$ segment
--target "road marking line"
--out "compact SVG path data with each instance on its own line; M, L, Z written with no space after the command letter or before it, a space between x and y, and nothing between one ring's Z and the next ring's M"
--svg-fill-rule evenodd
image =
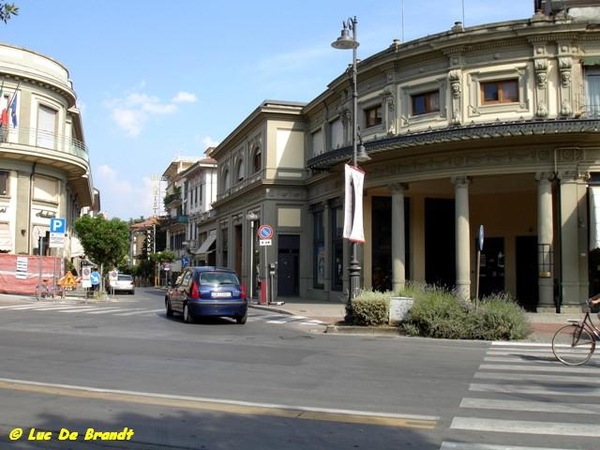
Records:
M119 316L126 316L137 315L150 314L154 315L158 312L163 312L165 308L161 308L161 309L150 310L144 309L146 310L138 310L130 312L120 313L116 313L112 315Z
M112 313L117 311L121 311L124 309L120 308L113 308L105 307L103 308L98 308L98 310L92 311L82 311L86 314L105 314Z
M472 398L464 397L460 404L460 408L468 408L492 410L524 411L531 412L557 413L572 414L586 414L593 415L600 414L600 405L588 403L573 403L555 402L533 401L511 400L505 400L485 398Z
M600 384L600 379L597 377L568 375L546 374L542 374L536 373L532 374L526 373L519 373L479 372L475 374L474 378L481 379L497 379L509 381L522 381L524 382L529 381L533 382L540 381L552 381L560 383Z
M570 386L563 386L543 387L527 385L513 385L479 384L475 383L469 385L469 390L476 392L491 392L498 393L521 394L544 395L566 395L577 396L600 397L600 388L586 388L584 389L580 386L568 387Z
M517 366L509 364L482 364L479 366L479 370L500 370L507 371L524 370L528 372L556 372L579 373L586 373L590 375L594 375L598 374L598 367L590 366L591 365L573 367L564 365L554 360L555 366L550 368L545 366L538 366L534 365L528 366Z
M439 450L574 450L572 449L559 448L551 447L553 448L543 447L545 448L537 447L511 446L503 445L492 445L476 443L452 442L443 442Z
M450 428L463 430L501 432L544 435L571 436L600 437L600 427L596 424L585 424L569 423L514 420L475 418L471 417L455 417L452 421Z
M81 398L138 403L159 406L194 409L245 415L259 415L336 422L368 424L394 427L424 429L434 429L440 417L434 416L409 415L351 410L302 407L276 404L270 404L172 395L148 393L132 391L113 390L79 386L33 382L12 379L0 378L0 389L5 389L25 391L51 395L60 395Z

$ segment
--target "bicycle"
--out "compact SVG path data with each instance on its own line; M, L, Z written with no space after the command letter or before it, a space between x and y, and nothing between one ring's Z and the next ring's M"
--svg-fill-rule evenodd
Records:
M64 300L64 291L61 287L57 285L49 287L45 278L40 285L36 286L35 295L37 301L44 300L47 298L51 298L53 299L57 296Z
M585 300L588 307L588 309L582 321L569 321L572 323L557 330L552 339L552 350L555 356L561 363L571 366L577 366L582 365L589 361L595 350L596 344L596 340L600 340L600 329L593 322L591 318L589 300Z

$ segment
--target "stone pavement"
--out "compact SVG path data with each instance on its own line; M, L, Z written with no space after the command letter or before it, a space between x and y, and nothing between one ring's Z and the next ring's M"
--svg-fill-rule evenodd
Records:
M341 302L334 302L318 301L294 298L285 298L283 304L261 305L252 302L251 308L263 309L280 313L306 317L324 322L329 324L328 332L349 332L346 327L342 327L345 314L345 304ZM534 332L524 341L533 342L550 343L553 335L557 329L569 323L569 320L579 320L583 318L583 313L576 314L538 313L526 313ZM350 327L356 332L372 334L378 334L378 330L382 333L388 334L396 329L391 330L386 327ZM593 313L593 320L597 321L597 317Z

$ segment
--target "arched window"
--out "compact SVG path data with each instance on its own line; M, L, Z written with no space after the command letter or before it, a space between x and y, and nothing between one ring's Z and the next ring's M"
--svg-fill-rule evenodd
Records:
M245 173L244 161L240 159L238 162L237 167L237 181L242 181L245 177Z
M254 173L259 172L262 168L262 156L260 147L256 147L254 150L253 155L253 171Z
M222 186L224 190L228 189L230 186L229 172L226 168L223 172L222 179Z

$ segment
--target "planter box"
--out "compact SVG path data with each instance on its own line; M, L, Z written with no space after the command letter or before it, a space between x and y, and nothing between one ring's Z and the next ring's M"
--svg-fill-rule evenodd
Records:
M397 324L406 320L409 311L414 303L414 299L409 297L390 297L389 320L389 325Z

